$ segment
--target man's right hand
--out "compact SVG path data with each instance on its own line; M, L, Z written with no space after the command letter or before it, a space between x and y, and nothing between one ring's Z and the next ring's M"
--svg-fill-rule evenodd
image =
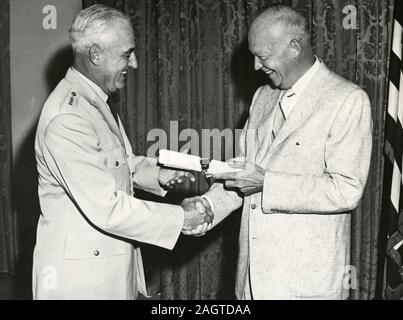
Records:
M201 197L195 197L191 198L184 199L181 205L184 210L185 214L184 219L184 224L182 229L182 233L186 235L192 235L199 236L203 235L212 228L212 222L214 218L214 214L212 212L208 201Z

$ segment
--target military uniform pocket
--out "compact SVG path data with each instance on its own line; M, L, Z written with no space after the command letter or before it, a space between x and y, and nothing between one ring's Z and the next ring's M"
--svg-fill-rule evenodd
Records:
M119 255L126 254L128 245L124 242L104 235L100 233L85 231L76 232L68 233L65 240L64 259L69 260L92 259L99 259Z
M120 145L118 145L106 151L106 157L105 162L106 160L106 166L110 169L119 169L123 166L126 166L126 157L124 153L124 151Z

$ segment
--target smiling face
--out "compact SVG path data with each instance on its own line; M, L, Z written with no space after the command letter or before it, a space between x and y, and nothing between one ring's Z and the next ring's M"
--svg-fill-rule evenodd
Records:
M134 33L131 26L128 22L121 20L123 21L116 21L111 27L111 29L104 38L104 44L101 48L101 58L98 67L98 83L106 93L110 94L120 89L124 88L126 76L130 67L136 69L138 65L134 51L135 51Z
M296 62L292 50L289 39L287 36L285 29L281 24L269 25L262 23L256 23L251 28L249 35L249 49L254 56L255 60L255 70L261 70L267 74L270 86L276 89L290 89L295 82L295 72Z

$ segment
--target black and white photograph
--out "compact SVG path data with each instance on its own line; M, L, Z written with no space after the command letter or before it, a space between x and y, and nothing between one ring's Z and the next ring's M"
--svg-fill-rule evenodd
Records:
M146 313L156 319L181 318L188 316L242 316L246 319L254 314L253 300L403 300L403 87L402 44L403 4L401 0L0 0L0 300L135 300L148 305ZM193 301L192 305L177 306L178 301Z

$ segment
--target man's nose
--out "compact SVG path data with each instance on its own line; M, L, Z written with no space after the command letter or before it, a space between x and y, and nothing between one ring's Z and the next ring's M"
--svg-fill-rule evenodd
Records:
M134 53L132 53L131 57L130 55L129 65L131 68L136 69L138 68L138 64L137 59Z
M260 70L262 67L262 65L259 58L258 57L254 57L254 67L256 71Z

